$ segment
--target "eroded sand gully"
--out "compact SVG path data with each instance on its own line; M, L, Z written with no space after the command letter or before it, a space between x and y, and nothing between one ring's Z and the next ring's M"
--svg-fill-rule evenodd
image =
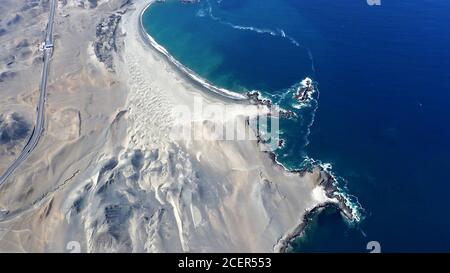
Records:
M80 242L82 252L177 252L182 251L269 252L283 250L287 240L297 233L307 212L326 203L337 203L338 200L327 197L323 184L329 177L318 168L312 172L290 173L274 162L269 153L264 153L256 140L228 141L217 140L199 141L174 138L171 133L174 126L195 123L195 129L207 135L212 135L212 125L222 125L223 120L193 117L180 120L170 109L181 106L194 111L196 98L206 104L224 108L232 104L238 105L224 117L246 126L246 117L258 115L267 111L264 107L239 103L204 91L167 62L165 58L149 46L140 33L139 15L149 2L144 0L120 8L121 12L126 11L122 17L118 37L118 53L115 57L115 73L108 72L92 55L91 45L95 34L79 34L77 38L82 56L74 57L63 49L54 56L66 56L64 61L78 63L70 73L66 72L56 77L53 85L55 97L70 101L70 95L55 93L71 78L88 86L84 92L74 88L86 97L85 104L67 103L73 107L57 115L69 123L83 124L80 130L69 126L67 136L60 137L54 146L45 143L53 141L52 130L61 130L51 124L39 151L46 155L44 159L30 158L28 165L23 167L0 193L0 204L4 214L0 226L0 251L65 251L68 241ZM87 25L98 23L90 16L94 11L66 5L58 12L84 19L80 33L92 31ZM73 41L62 32L75 27L75 19L60 20L60 46ZM108 16L121 2L112 0L99 5L95 11L96 16ZM103 88L104 82L112 91L110 97Z

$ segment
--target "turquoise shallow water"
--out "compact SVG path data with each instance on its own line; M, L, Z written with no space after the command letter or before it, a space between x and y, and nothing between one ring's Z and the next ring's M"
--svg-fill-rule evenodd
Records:
M367 242L375 240L380 242L383 251L450 251L450 219L447 212L450 208L446 198L450 192L450 182L446 172L450 166L450 50L450 22L447 18L450 3L442 1L428 1L425 6L422 1L383 1L381 6L375 7L367 5L366 1L299 0L202 0L200 4L186 5L170 0L163 4L155 4L143 15L145 29L175 57L198 74L219 86L240 92L256 89L282 106L297 113L300 118L296 120L283 120L281 124L282 137L286 140L286 147L277 151L280 161L291 169L300 168L307 157L330 163L342 186L357 197L364 209L365 219L358 226L347 225L337 211L331 209L315 218L304 237L296 242L294 251L318 252L337 251L366 251ZM297 84L308 75L318 83L319 91L310 105L299 109L292 96Z

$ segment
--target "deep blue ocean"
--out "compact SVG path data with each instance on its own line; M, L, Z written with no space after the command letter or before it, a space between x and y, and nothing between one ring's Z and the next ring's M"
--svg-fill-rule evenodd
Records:
M239 92L258 90L285 108L297 112L299 119L282 121L281 130L287 146L277 152L279 160L291 169L300 168L308 157L332 165L332 171L339 179L339 184L361 204L364 218L357 226L345 222L339 212L329 209L315 218L304 236L294 243L294 252L365 252L368 241L379 241L382 252L413 251L450 251L450 61L450 0L381 0L381 6L369 6L366 0L203 0L198 4L182 4L175 0L169 0L165 3L153 5L144 15L144 25L147 31L177 59L200 75L217 85ZM308 105L298 105L291 96L301 80L308 76L316 82L319 90Z

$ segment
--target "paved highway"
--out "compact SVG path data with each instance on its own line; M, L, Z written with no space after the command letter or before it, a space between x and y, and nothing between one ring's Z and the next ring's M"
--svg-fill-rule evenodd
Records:
M13 162L8 168L5 172L0 178L0 186L10 177L20 164L24 162L35 148L37 145L42 135L44 129L45 121L45 103L47 83L49 71L49 63L52 55L53 47L53 27L56 8L57 4L57 0L50 0L50 12L47 27L44 46L44 63L41 81L40 84L40 94L38 103L37 108L37 114L36 123L31 136L29 140L19 156Z

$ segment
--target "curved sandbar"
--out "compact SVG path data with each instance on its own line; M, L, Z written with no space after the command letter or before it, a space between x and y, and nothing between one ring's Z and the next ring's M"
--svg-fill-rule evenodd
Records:
M210 91L220 95L224 97L229 98L235 100L245 100L248 98L241 94L222 88L217 87L203 78L198 75L193 71L187 67L182 64L176 59L161 45L148 33L146 31L143 25L143 15L151 5L157 1L153 0L148 3L148 4L141 12L139 18L140 29L140 33L143 39L147 41L151 46L165 57L171 63L191 80L202 87L203 87Z

